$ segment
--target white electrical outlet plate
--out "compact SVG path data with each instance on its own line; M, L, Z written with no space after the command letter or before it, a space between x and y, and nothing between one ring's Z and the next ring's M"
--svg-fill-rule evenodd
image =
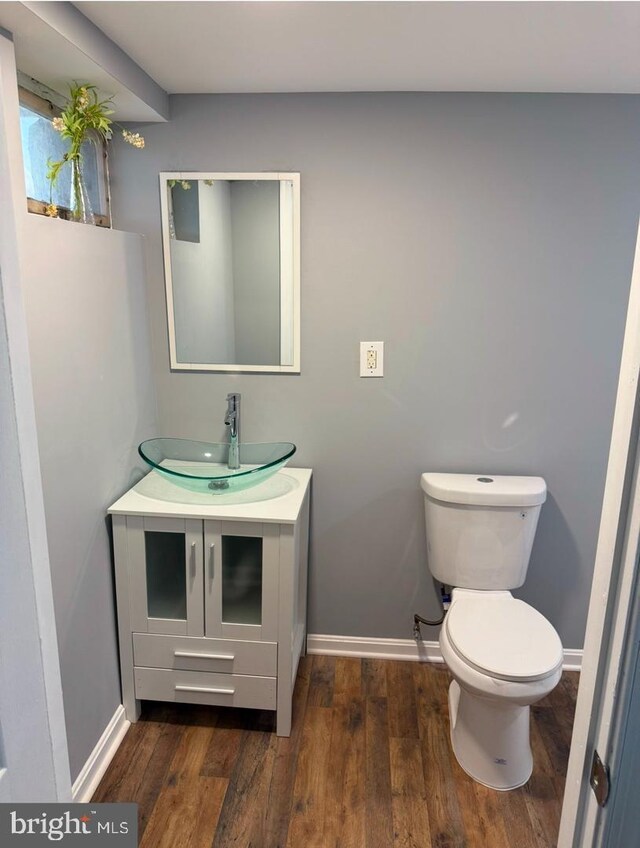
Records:
M380 341L372 342L360 342L360 377L383 377L383 358L384 342Z

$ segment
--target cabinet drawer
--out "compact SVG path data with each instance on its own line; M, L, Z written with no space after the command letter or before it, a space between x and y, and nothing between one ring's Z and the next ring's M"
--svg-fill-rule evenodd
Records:
M136 633L133 638L134 665L156 668L258 675L268 677L277 675L277 643L265 642L257 642L199 637L178 637L174 636Z
M276 709L276 678L231 674L135 667L134 671L135 689L135 697L139 699L182 702L188 703L264 709Z

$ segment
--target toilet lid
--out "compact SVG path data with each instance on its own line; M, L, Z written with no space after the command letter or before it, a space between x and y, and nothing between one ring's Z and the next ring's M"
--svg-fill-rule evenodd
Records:
M509 596L486 596L478 597L460 598L453 603L446 617L447 634L454 648L461 658L480 671L500 679L526 681L541 679L551 674L563 663L563 648L557 632L544 616L524 602Z

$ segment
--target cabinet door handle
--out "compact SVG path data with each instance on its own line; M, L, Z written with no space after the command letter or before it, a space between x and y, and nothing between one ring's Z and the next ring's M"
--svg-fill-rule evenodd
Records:
M214 579L215 545L215 543L211 543L209 549L209 576L211 581L215 580Z
M236 692L234 688L214 687L204 687L181 685L176 684L174 687L175 691L186 692L205 693L227 695L232 695Z
M190 554L191 566L191 571L192 577L195 577L196 569L196 543L194 540L191 544Z
M218 660L232 661L236 658L233 654L213 653L182 651L175 650L174 653L175 658L176 657Z

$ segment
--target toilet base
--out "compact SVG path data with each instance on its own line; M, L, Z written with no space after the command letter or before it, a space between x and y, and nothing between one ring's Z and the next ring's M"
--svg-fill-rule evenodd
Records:
M526 783L531 775L533 764L529 738L529 707L480 697L463 689L454 679L449 686L449 707L452 747L457 760L464 771L476 781L488 787L502 791L514 789Z

